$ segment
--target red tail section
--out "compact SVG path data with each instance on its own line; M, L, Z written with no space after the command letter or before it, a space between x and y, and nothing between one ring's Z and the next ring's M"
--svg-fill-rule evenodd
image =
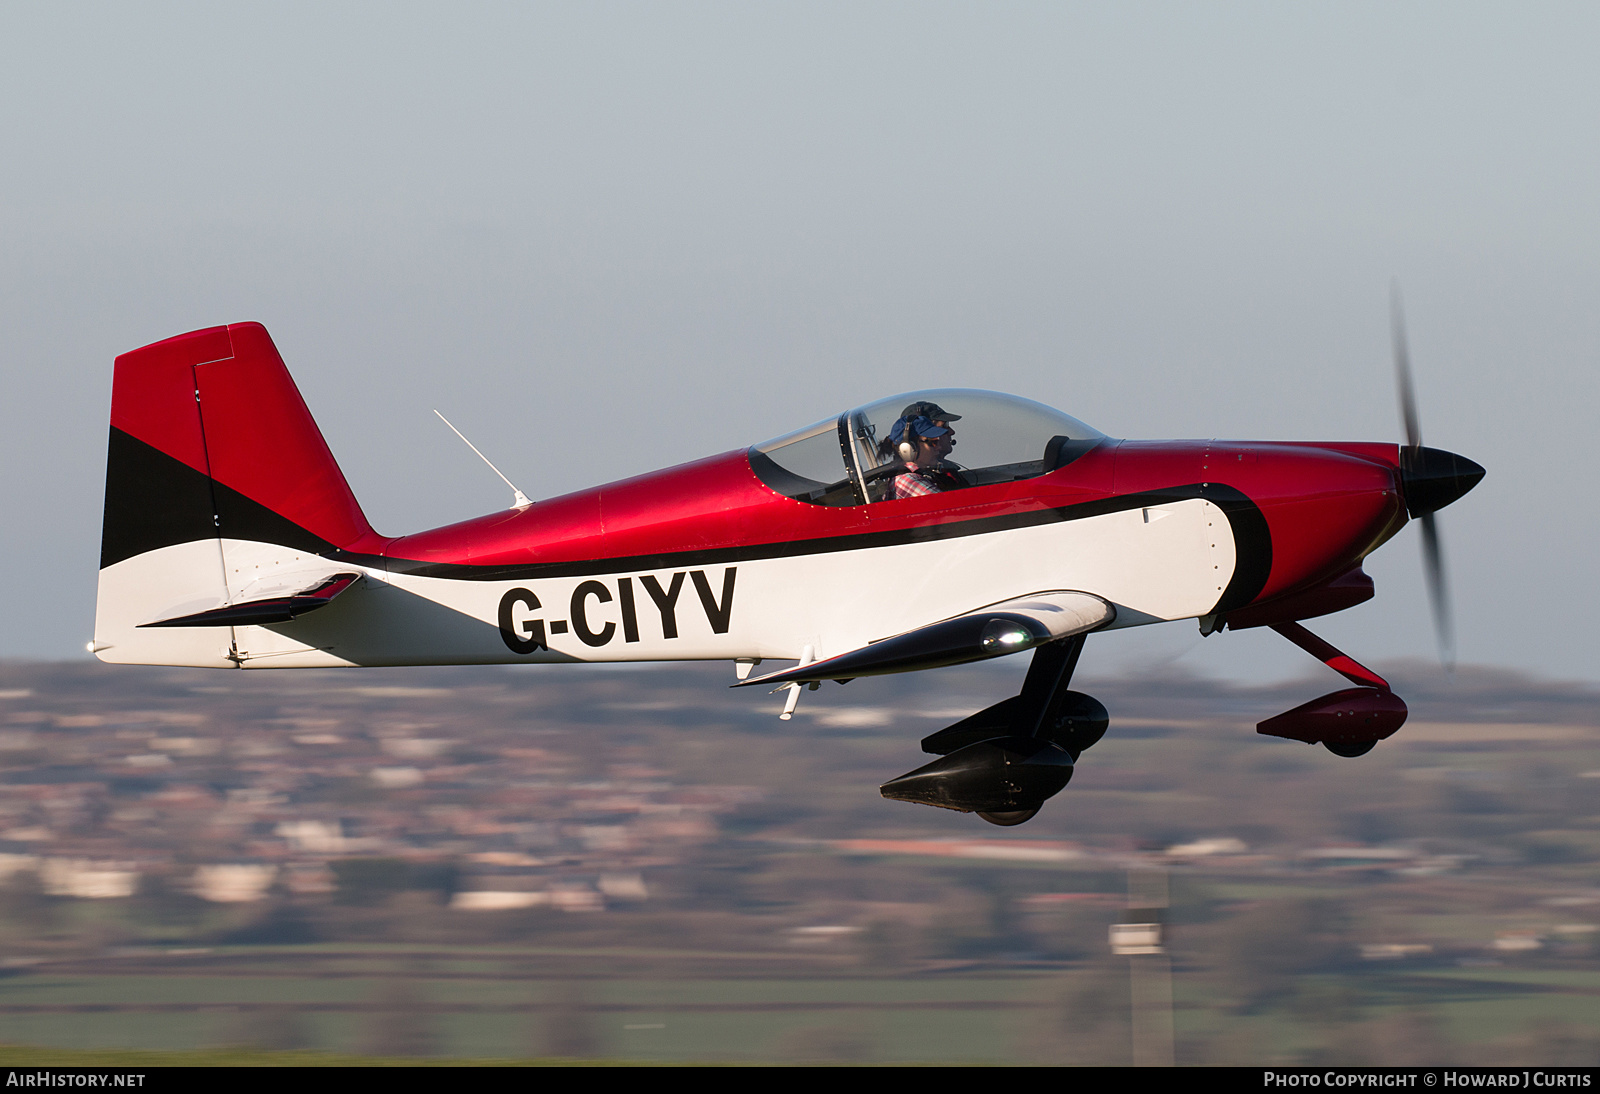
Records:
M193 367L201 363L233 358L227 327L218 327L174 337L124 354L116 358L110 425L209 477L209 466L199 411Z
M213 495L206 514L197 513L192 488L171 497L147 476L130 493L149 507L168 511L172 524L197 528L203 516L211 536L245 539L267 538L265 530L280 523L266 518L258 506L331 547L357 551L381 549L382 539L373 532L265 328L252 322L187 333L117 357L112 407L113 465L109 479L117 479L118 431L207 478ZM111 519L119 503L108 480L107 540L120 539ZM143 462L171 466L141 448ZM148 524L147 514L129 514L135 524ZM113 554L125 556L129 543Z
M374 534L266 330L259 323L232 324L225 330L232 344L232 358L197 364L195 373L212 477L338 547L349 549Z

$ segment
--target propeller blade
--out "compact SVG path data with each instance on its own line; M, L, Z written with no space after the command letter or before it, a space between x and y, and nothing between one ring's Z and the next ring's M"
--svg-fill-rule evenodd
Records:
M1397 280L1391 286L1391 328L1397 387L1407 446L1402 453L1402 465L1418 483L1431 465L1438 462L1438 456L1422 448L1420 424L1413 382L1401 294ZM1452 606L1435 511L1440 505L1435 504L1419 514L1423 559L1441 664L1449 671L1454 671L1455 641ZM1444 505L1474 485L1482 475L1482 469L1466 461L1478 474L1461 489L1442 500ZM1419 501L1423 491L1414 483L1408 483L1408 507ZM1466 475L1455 473L1450 483L1456 487ZM1453 473L1458 458L1450 455L1450 465Z
M1399 287L1397 282L1392 285L1391 302L1391 325L1396 378L1407 446L1415 450L1421 446L1421 433L1412 378L1403 309Z
M1455 645L1452 606L1435 514L1430 512L1420 517L1424 563L1441 662L1448 671L1454 669Z

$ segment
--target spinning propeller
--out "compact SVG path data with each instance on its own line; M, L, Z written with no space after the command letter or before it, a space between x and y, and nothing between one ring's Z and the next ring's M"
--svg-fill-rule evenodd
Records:
M1454 624L1446 573L1435 513L1469 491L1484 477L1485 468L1458 454L1423 446L1410 365L1402 305L1398 285L1394 285L1391 301L1391 320L1397 384L1406 440L1400 451L1401 482L1408 513L1421 523L1423 556L1441 661L1448 668L1454 668Z

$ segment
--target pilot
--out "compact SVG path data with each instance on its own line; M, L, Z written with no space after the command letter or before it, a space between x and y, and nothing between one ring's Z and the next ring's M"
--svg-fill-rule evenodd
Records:
M895 422L888 437L879 447L884 457L896 456L905 464L905 471L893 479L893 498L898 499L921 496L962 488L967 485L955 465L946 461L954 446L954 432L949 423L960 419L960 415L950 414L935 403L923 401L909 405Z

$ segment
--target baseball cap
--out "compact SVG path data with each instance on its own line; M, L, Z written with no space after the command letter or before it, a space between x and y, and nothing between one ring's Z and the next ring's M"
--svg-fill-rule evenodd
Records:
M907 419L919 417L924 417L932 421L940 421L953 422L961 419L961 415L949 413L934 402L926 401L921 401L908 405L903 411L901 417Z

